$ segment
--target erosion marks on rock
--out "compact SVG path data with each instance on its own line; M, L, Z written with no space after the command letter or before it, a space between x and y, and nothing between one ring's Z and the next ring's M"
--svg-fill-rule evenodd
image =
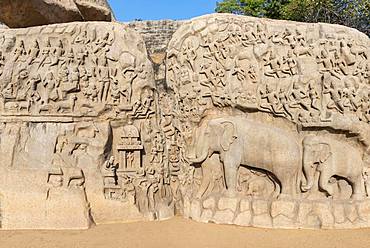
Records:
M369 149L367 134L370 130L369 119L369 38L359 32L338 26L266 20L228 15L210 15L185 22L174 35L168 47L167 60L167 82L173 94L184 145L181 149L188 168L182 168L191 182L184 186L184 215L200 221L270 227L314 227L337 228L333 216L339 213L343 203L355 208L356 204L368 204L365 187L368 183ZM236 203L228 209L217 207L218 198L224 202L224 196L228 202L248 201L250 212L240 213ZM360 227L369 214L366 210L356 223L342 221L342 227ZM280 215L284 216L282 222L274 220ZM324 207L317 213L313 209L320 209L319 201ZM222 176L218 184L218 172Z
M160 220L180 214L198 221L265 227L300 228L355 228L369 226L369 212L370 117L369 38L357 31L340 26L276 21L230 15L216 14L185 21L174 34L167 48L166 73L162 76L163 68L156 70L149 58L142 38L123 24L90 22L52 25L23 29L1 29L0 36L0 133L1 178L0 182L2 227L6 229L29 228L87 228L93 223L97 224L123 221Z

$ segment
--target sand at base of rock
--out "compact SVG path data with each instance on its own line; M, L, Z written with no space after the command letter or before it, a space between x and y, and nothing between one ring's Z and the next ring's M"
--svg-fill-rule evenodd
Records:
M68 247L72 248L131 247L139 248L144 247L156 248L157 247L168 247L172 248L177 247L210 247L214 248L223 247L270 247L279 248L300 247L298 248L313 247L317 248L326 247L357 247L355 248L369 247L370 239L370 229L346 230L281 230L250 228L246 228L234 226L207 224L198 223L193 221L180 218L175 218L167 221L139 223L115 224L97 226L89 230L83 231L4 231L0 232L0 248L55 248Z

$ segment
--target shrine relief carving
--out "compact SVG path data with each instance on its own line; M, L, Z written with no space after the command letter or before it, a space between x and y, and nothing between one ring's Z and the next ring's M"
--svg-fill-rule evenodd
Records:
M24 29L0 29L0 144L1 168L0 193L2 197L2 229L29 228L87 228L93 224L166 219L178 214L196 221L273 228L357 228L370 226L370 63L369 38L355 30L336 25L287 22L223 14L213 14L185 21L174 34L167 48L165 79L159 80L147 53L145 44L140 35L122 24L90 22L50 25ZM28 208L22 207L25 200L32 205ZM28 222L18 221L20 216Z

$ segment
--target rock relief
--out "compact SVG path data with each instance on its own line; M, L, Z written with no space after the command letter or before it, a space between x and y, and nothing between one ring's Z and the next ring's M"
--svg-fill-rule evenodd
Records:
M160 220L180 214L198 221L247 226L285 228L358 228L370 225L370 181L369 177L370 155L370 54L368 37L355 30L336 25L300 23L218 14L205 16L184 22L174 35L167 48L165 80L156 80L156 73L150 61L142 38L122 24L90 22L52 25L23 29L1 29L0 36L0 147L2 177L0 185L3 228L87 228L91 225L121 221ZM23 215L14 210L23 204L25 198L33 206ZM67 218L75 202L78 206L73 218Z

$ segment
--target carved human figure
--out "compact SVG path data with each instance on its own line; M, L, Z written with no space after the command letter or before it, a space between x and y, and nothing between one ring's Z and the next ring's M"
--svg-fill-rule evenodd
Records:
M63 63L65 62L65 56L64 58L65 52L64 46L62 40L58 40L58 42L57 46L53 47L51 50L51 62L50 66L58 65L60 61Z
M40 68L46 65L48 66L52 63L51 58L51 54L50 56L51 50L51 44L49 39L48 38L44 47L42 47L41 52L40 51L41 55L40 60L38 66Z
M49 71L46 75L46 76L42 83L46 91L44 102L49 104L49 100L55 101L62 98L62 94L59 88L59 83L54 76L53 72Z
M364 166L361 154L358 150L344 142L337 141L334 139L323 136L311 135L304 138L303 143L303 168L307 183L301 186L303 191L308 191L313 187L314 181L314 174L317 170L320 174L319 179L319 186L321 189L326 191L329 196L334 196L334 188L329 182L333 176L339 176L346 179L352 187L353 192L351 198L356 199L362 199L364 196L364 184L362 175Z
M360 98L358 92L359 88L359 84L356 83L355 79L351 78L348 78L344 83L344 89L343 87L341 94L342 92L343 102L343 106L351 111L356 112L360 104Z
M151 163L155 163L162 164L163 162L163 154L164 150L163 141L160 133L157 131L154 136L154 137L152 141L151 157L150 161Z
M115 158L114 156L110 156L110 158L106 161L104 163L102 167L102 172L104 180L104 185L108 186L111 185L117 185L117 176L116 171L118 167L118 163L116 161L115 163Z
M290 107L295 108L302 108L306 110L307 112L310 108L309 105L306 101L308 97L306 92L301 85L299 81L295 81L294 80L292 89L290 93L290 98L291 102L290 103Z
M27 55L27 52L25 48L24 41L22 40L20 40L17 47L14 50L13 55L14 53L13 59L14 61L19 62L25 62L25 59Z
M131 169L133 168L133 164L135 157L134 153L132 152L128 152L127 155L127 168Z
M321 111L321 101L320 96L315 85L315 81L314 80L310 80L308 83L308 95L310 99L311 103L311 108L317 110L317 111Z
M342 113L344 112L343 100L341 97L341 91L338 86L336 82L331 78L330 74L325 73L327 74L324 74L323 85L323 92L322 92L324 95L327 94L329 95L329 100L326 107L331 110L331 109L335 109Z
M267 67L271 67L269 69L265 70L265 75L271 77L279 78L283 77L282 70L281 65L282 67L282 63L275 53L271 53L270 56L263 66Z
M284 74L288 74L290 76L297 75L298 73L298 64L297 60L293 57L293 51L289 49L286 57L283 57L283 63L282 67L283 67L282 71Z
M272 84L266 83L265 88L260 89L259 93L261 98L260 107L261 109L266 111L270 111L274 113L278 113L279 112L278 107L279 103L277 93L275 89L273 88Z
M37 40L34 40L33 46L32 44L31 47L28 51L28 55L27 64L30 65L35 62L35 61L37 58L39 54L40 50L39 44Z
M278 100L280 104L280 107L275 110L276 114L278 115L282 114L281 115L288 117L292 120L294 120L294 114L290 107L290 103L288 97L288 93L284 88L280 88L280 90L277 96Z

